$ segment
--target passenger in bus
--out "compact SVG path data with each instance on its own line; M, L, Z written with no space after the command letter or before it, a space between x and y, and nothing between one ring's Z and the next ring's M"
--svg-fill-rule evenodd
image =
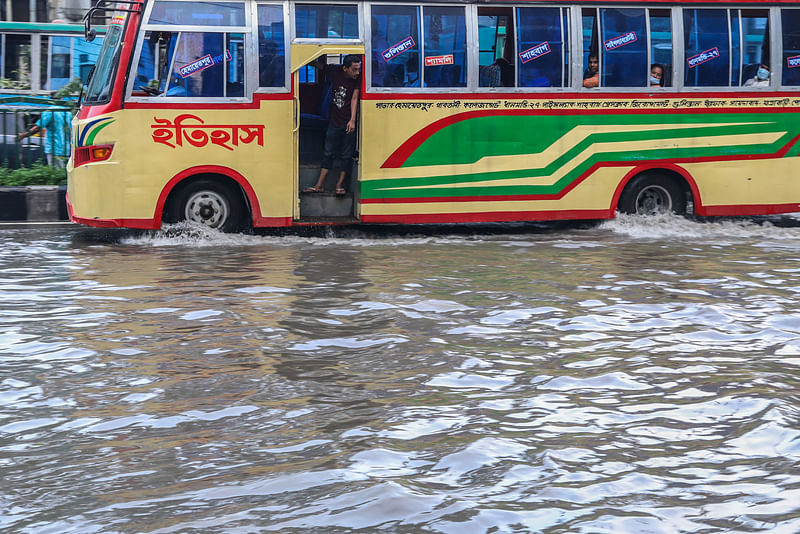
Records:
M502 86L507 87L515 87L515 78L514 67L511 62L506 59L502 57L496 59L495 64L499 66L500 70L501 82Z
M167 89L166 96L170 96L185 97L189 96L185 80L178 76L172 76L172 78Z
M583 87L588 88L595 88L599 86L599 59L597 55L590 55L588 58L588 66L583 77Z
M282 52L273 40L264 40L259 42L259 85L262 87L280 87L285 83L284 64L284 58Z
M757 70L755 76L745 81L744 86L749 87L768 87L770 84L770 74L769 65L762 63Z
M331 104L329 108L329 120L325 138L323 157L319 177L315 185L307 188L302 192L315 193L324 191L324 182L331 168L339 169L339 175L335 190L337 196L346 194L343 184L352 163L356 140L356 121L360 89L361 57L353 54L345 56L342 65L324 65L324 74L331 83Z
M650 69L649 84L650 87L659 87L663 86L663 79L664 69L662 65L658 64L652 64Z

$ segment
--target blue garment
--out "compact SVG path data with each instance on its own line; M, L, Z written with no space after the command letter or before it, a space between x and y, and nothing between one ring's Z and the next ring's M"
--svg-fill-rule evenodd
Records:
M41 114L40 118L35 124L46 131L43 142L45 154L52 154L58 156L70 156L70 144L72 115L66 111L46 111Z

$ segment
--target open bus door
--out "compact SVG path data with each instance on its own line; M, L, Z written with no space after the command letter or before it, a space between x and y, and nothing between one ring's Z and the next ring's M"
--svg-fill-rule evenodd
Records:
M345 54L364 55L364 46L360 44L349 45L319 44L291 44L291 63L294 106L293 144L294 148L294 183L298 198L294 212L294 219L301 222L349 222L357 220L358 171L359 167L356 157L343 184L347 194L337 195L334 190L339 170L330 172L324 184L326 191L319 193L303 193L306 188L315 185L319 177L328 120L327 111L330 101L330 88L321 71L313 65L320 56L330 63L340 63ZM359 153L361 143L359 119L359 129L355 154Z

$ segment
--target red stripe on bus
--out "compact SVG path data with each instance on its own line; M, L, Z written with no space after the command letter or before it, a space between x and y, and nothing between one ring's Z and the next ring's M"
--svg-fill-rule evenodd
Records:
M699 213L695 210L696 215L709 216L743 216L770 215L795 212L800 211L800 204L796 203L792 204L775 204L753 205L722 205L708 206L704 207L703 212Z
M291 101L293 97L291 93L254 93L252 102L232 103L186 103L126 102L125 107L131 109L171 109L182 110L187 109L210 110L237 109L259 109L261 101Z
M361 220L365 223L392 223L415 224L459 223L482 222L506 222L581 219L606 219L614 217L614 210L566 210L562 211L515 211L493 212L449 213L426 214L390 215L362 215Z
M553 211L484 212L392 215L362 215L361 219L363 223L431 224L458 223L544 221L579 219L614 219L616 211L612 210L575 210ZM701 216L740 216L771 215L796 212L800 209L800 204L763 204L761 205L723 205L706 207L703 213L699 213L695 208L695 214Z

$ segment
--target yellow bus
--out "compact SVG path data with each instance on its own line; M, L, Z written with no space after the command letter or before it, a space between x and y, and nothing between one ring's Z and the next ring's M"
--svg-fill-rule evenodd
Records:
M800 211L800 8L793 2L552 1L328 2L237 0L132 0L112 14L100 56L74 123L73 153L69 166L68 203L71 221L92 226L158 229L165 223L189 220L226 231L255 227L356 223L440 223L614 218L616 213L692 213L698 216L758 215ZM356 154L347 165L346 194L333 194L333 177L322 194L303 192L317 181L328 119L329 86L320 65L339 63L347 53L362 57Z

